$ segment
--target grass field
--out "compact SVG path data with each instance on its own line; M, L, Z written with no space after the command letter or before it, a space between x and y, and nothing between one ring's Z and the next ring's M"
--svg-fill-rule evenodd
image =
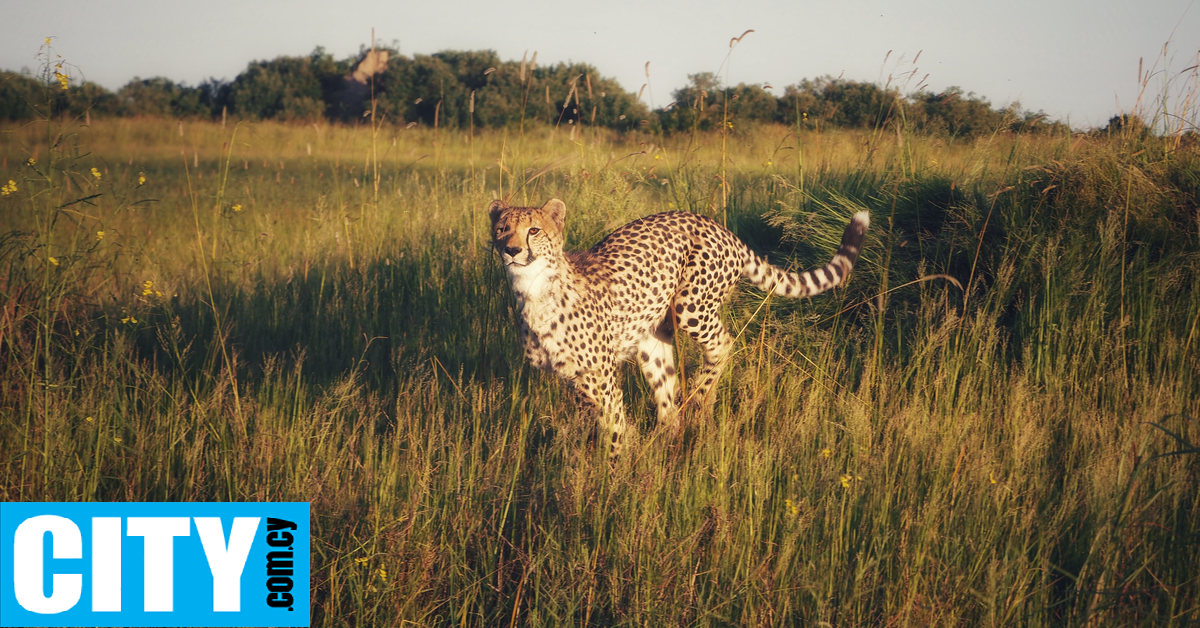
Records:
M1200 620L1200 153L1158 138L997 135L973 141L929 138L894 129L879 133L734 125L728 136L615 135L585 127L503 132L116 119L12 126L0 138L0 180L15 188L1 198L0 500L309 500L313 514L313 626L804 625L1196 625ZM786 301L743 288L726 310L738 347L710 421L689 417L678 440L653 439L652 397L634 366L627 369L625 396L640 434L615 470L587 440L590 422L573 411L564 384L521 363L507 278L488 247L485 207L496 196L518 203L567 202L569 247L584 248L627 220L672 208L713 216L779 265L812 266L828 260L850 215L865 208L873 215L865 251L846 288L810 300ZM681 341L685 373L698 365L696 347Z

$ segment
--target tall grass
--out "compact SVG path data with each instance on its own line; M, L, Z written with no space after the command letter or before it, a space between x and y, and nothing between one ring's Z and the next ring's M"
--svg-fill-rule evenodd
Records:
M301 500L313 503L313 625L978 625L1186 624L1200 621L1199 384L1200 228L1196 211L1200 157L1151 137L1029 137L1002 133L970 144L917 136L742 127L678 138L543 130L460 132L416 128L249 125L123 119L80 124L56 119L5 131L0 176L18 189L0 200L4 221L0 497L7 500ZM808 301L783 301L744 289L726 310L738 347L711 421L689 418L679 439L653 438L650 393L631 367L624 382L641 438L614 471L588 443L589 423L572 410L563 384L522 364L505 276L489 252L482 208L501 188L517 202L567 201L569 246L584 248L629 219L672 208L728 217L729 227L780 265L810 266L828 259L850 214L869 209L874 225L848 288ZM685 372L699 363L695 347L681 343Z

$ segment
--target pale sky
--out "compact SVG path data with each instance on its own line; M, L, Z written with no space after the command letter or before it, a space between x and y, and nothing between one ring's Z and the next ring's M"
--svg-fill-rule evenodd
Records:
M1179 73L1195 64L1200 47L1200 9L1194 0L1070 0L910 0L903 2L876 0L737 0L552 2L541 0L511 3L452 0L346 2L214 0L203 2L44 0L6 3L0 28L0 70L36 69L38 49L46 36L54 36L54 49L90 79L114 91L132 79L159 76L194 85L209 77L231 80L252 60L307 54L320 44L340 60L369 44L372 26L380 43L398 43L403 55L428 54L443 50L495 50L504 61L537 51L539 64L567 61L587 62L635 94L646 81L645 64L651 62L646 103L660 108L671 101L671 92L687 83L688 74L719 71L725 83L770 83L778 96L786 85L825 74L878 83L915 68L935 93L953 85L987 98L997 108L1018 99L1026 109L1043 111L1076 127L1101 126L1114 114L1132 109L1137 99L1139 57L1147 68L1168 69L1151 80L1151 92L1162 92L1162 77L1187 78ZM730 54L729 41L749 29L754 29Z

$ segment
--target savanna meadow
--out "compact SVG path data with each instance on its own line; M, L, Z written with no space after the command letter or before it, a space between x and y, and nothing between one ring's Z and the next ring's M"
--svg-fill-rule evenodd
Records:
M765 91L698 74L667 108L651 110L586 69L469 58L452 66L473 80L420 95L367 82L366 105L339 119L316 97L286 90L275 101L283 115L254 114L255 94L233 83L195 96L206 112L115 111L122 104L74 82L47 44L40 72L14 79L30 115L0 121L0 501L305 501L312 511L312 624L316 626L965 626L1200 625L1200 169L1195 72L1174 84L1147 70L1141 110L1086 132L1009 109L966 128L980 101L827 79L795 86L758 117ZM736 346L710 416L685 412L679 434L656 433L652 393L632 364L621 381L635 434L612 468L564 382L523 362L509 280L491 247L486 206L495 198L536 206L555 196L566 203L567 248L582 251L627 221L662 211L690 211L714 218L776 264L796 270L826 264L854 212L872 215L862 254L846 286L811 299L785 300L743 285L724 309ZM419 77L454 60L394 56L388 70ZM701 363L695 344L678 339L684 378ZM178 108L187 92L144 81ZM338 64L319 51L295 68Z

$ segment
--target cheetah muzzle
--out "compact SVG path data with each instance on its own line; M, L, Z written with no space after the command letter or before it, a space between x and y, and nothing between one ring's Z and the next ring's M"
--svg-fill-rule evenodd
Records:
M686 212L660 213L631 222L608 235L587 252L570 253L563 250L566 207L562 200L552 199L541 207L511 207L498 200L489 205L493 243L508 272L519 313L519 333L527 360L536 368L550 371L570 381L580 407L595 414L611 443L610 455L613 462L619 457L627 427L622 393L615 373L620 363L634 356L654 394L660 428L677 429L680 403L673 342L675 330L683 331L699 344L705 360L688 399L707 411L713 405L712 393L734 343L720 320L719 310L740 277L769 293L795 298L815 295L841 284L853 268L870 222L868 212L855 213L832 260L825 266L794 274L767 263L724 227L706 217Z

